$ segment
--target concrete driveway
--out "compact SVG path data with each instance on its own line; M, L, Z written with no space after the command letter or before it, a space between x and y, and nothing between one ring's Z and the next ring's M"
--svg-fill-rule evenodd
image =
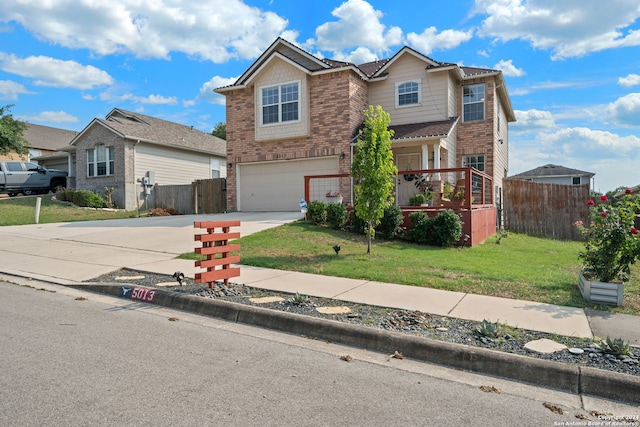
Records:
M179 254L192 251L201 245L194 241L194 234L201 234L202 230L193 227L195 221L230 220L241 220L241 237L303 218L301 212L276 212L244 213L239 212L213 215L192 215L62 223L0 227L0 272L62 283L85 281L120 268L130 268L170 274L179 269L192 278L196 271L193 261L174 259Z

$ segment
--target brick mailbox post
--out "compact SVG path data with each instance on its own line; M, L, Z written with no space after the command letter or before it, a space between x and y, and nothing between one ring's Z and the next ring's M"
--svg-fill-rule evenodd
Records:
M240 268L230 268L231 264L240 262L240 256L230 256L231 252L240 250L240 244L228 244L229 240L235 239L240 237L240 232L230 232L230 228L240 226L240 221L218 221L194 222L194 228L206 229L207 233L194 235L196 241L202 242L202 247L195 249L195 253L205 255L208 259L196 261L194 266L202 268L207 268L206 272L195 274L195 283L209 283L209 288L213 288L213 282L217 280L224 280L224 285L228 287L228 279L232 277L236 277L240 275ZM221 232L216 232L217 228Z

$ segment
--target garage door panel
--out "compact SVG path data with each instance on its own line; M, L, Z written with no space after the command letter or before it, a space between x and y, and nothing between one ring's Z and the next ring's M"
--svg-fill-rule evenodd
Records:
M299 201L304 198L304 175L333 174L338 173L338 163L336 157L310 160L292 160L280 162L273 162L254 164L239 165L239 186L240 200L239 211L294 211L299 209Z

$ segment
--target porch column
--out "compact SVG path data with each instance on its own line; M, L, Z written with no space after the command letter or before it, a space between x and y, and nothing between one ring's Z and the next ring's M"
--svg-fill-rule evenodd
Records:
M440 161L440 144L438 143L434 145L433 156L434 154L434 169L439 169L441 168ZM433 179L440 180L440 174L436 173Z
M428 145L422 145L421 168L421 169L425 170L429 168L428 165L429 154Z

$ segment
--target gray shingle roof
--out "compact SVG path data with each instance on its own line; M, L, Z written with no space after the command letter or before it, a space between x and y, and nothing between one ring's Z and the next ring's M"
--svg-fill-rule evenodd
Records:
M152 143L214 154L221 156L226 156L226 141L207 133L197 130L192 127L121 109L116 108L109 113L105 119L95 119L101 124L128 139L139 139L149 143Z
M29 147L42 150L55 151L68 145L74 139L78 132L56 128L28 123L23 136L29 143Z
M393 140L417 138L440 137L448 136L451 131L454 127L458 120L458 117L452 117L447 120L430 122L417 123L400 125L394 125L390 126L390 129L394 130L394 135Z
M544 177L567 176L586 176L593 177L595 173L588 172L570 168L559 165L551 164L546 164L546 165L527 171L521 173L516 175L511 176L511 178L527 178Z

